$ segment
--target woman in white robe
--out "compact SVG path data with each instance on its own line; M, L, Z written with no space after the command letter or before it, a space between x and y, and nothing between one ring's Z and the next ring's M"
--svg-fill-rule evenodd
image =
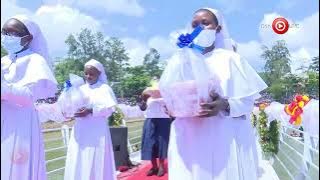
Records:
M102 64L95 60L90 60L85 65L85 74L86 84L82 85L80 88L85 97L89 98L89 107L80 109L75 115L75 124L72 131L68 147L64 179L67 180L116 180L116 175L113 148L107 119L113 112L116 104L114 95L111 88L106 84L107 80L105 72Z
M1 179L6 180L46 180L46 172L44 151L44 147L38 113L35 108L35 102L39 99L44 99L50 97L54 97L57 89L57 83L47 63L48 57L47 45L39 27L35 23L23 16L17 16L8 20L4 25L2 29L2 43L9 54L1 59Z
M259 92L263 90L267 87L263 81L247 62L241 58L238 54L232 51L232 45L224 22L220 13L216 10L208 8L204 8L195 12L192 24L193 28L201 24L207 29L216 29L215 40L212 46L205 49L206 62L213 74L217 75L220 80L219 86L220 91L211 93L212 102L201 104L200 117L190 118L176 118L172 125L170 134L168 158L169 168L169 180L253 180L257 179L258 162L254 135L249 118L254 106L254 100L259 97Z

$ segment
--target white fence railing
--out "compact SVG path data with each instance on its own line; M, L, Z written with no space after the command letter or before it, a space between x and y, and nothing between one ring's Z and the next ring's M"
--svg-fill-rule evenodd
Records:
M61 137L45 138L44 141L45 145L50 147L50 144L62 144L62 145L49 148L47 148L45 149L46 157L46 164L48 167L50 163L51 164L58 162L58 161L65 160L66 156L66 152L69 140L69 133L71 128L66 125L64 125L60 128L48 129L46 129L41 132L45 134L44 135L51 133L61 133ZM58 165L54 165L57 166L57 167L53 169L49 169L47 172L48 175L63 171L64 169L64 161L63 162L63 163L60 163ZM54 154L52 155L59 154L58 152L60 152L62 151L64 152L62 156L55 157L50 159L51 158L48 158L49 153ZM60 166L58 166L60 164L62 165Z
M310 136L309 134L305 132L289 126L281 126L280 133L279 152L274 157L276 161L274 162L273 166L278 175L280 179L290 179L294 180L299 179L306 179L310 180L319 178L319 148L318 146L319 142L319 138L314 136ZM289 133L293 131L298 132L301 134L297 137L294 137ZM278 166L274 163L277 162Z

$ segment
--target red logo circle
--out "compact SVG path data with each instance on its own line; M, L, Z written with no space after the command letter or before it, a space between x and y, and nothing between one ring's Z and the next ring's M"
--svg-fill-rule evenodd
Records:
M284 18L281 17L277 18L273 21L272 26L273 31L278 34L283 34L287 32L289 28L289 24L287 20Z

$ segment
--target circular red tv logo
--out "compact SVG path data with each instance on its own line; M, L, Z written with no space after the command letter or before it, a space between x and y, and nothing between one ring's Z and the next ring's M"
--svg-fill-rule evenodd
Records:
M273 21L272 26L273 31L278 34L283 34L287 32L289 28L289 24L287 20L284 18L281 17L277 18Z

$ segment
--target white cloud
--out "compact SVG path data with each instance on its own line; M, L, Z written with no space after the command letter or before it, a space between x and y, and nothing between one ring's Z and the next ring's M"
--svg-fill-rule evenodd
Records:
M56 0L45 0L46 5L42 6L34 12L29 11L28 9L22 8L16 5L14 1L5 0L1 3L3 4L1 14L1 25L3 25L7 19L17 14L26 14L31 18L38 23L48 42L50 53L53 58L65 55L67 51L67 47L65 41L68 35L78 33L83 28L88 27L88 23L90 25L90 29L94 31L101 31L102 27L101 23L92 17L82 13L79 10L71 8L65 5L74 3L74 1L72 0L63 1L63 3L58 3L58 6ZM131 65L137 65L142 64L143 59L146 53L148 53L151 47L155 47L159 48L160 43L164 43L166 41L158 37L154 37L148 42L143 42L137 39L131 38L124 38L122 39L129 55ZM168 52L165 48L161 48L160 47L161 51ZM140 25L140 30L143 31L144 27ZM123 31L127 31L124 27ZM137 1L132 1L133 4Z
M160 54L160 60L166 61L164 60L166 60L172 55L176 48L175 45L175 41L179 33L183 31L184 30L178 30L170 33L167 37L159 36L155 36L146 41L142 41L134 38L129 38L129 37L120 39L123 41L129 55L130 59L130 64L134 66L135 65L141 65L143 61L144 56L149 52L150 48L155 48Z
M12 16L18 14L26 14L31 18L39 25L47 40L51 57L53 58L65 55L67 51L67 47L65 41L68 35L72 33L77 33L83 28L88 27L88 24L90 24L90 29L94 31L101 30L101 26L99 22L93 18L78 11L69 7L61 5L47 6L43 6L38 9L34 13L23 8L18 7L13 1L4 0L6 1L1 4L5 5L1 7L1 22L3 23Z
M250 14L256 14L257 12L257 7L262 6L258 4L260 3L260 1L244 0L216 0L215 2L218 6L220 8L218 8L222 13L223 14L235 13L235 12L239 13L240 12L247 15Z
M247 0L218 0L214 1L221 7L222 10L223 8L223 14L225 14L237 11L241 11L244 7L244 4L245 6Z
M292 19L286 18L289 22L289 26L293 24L297 24L298 26L299 27L295 27L289 28L288 32L282 35L279 35L273 32L272 28L260 28L259 30L259 34L262 41L262 43L266 43L268 45L277 40L281 40L281 39L285 40L288 44L288 47L295 49L300 47L304 47L319 48L319 12L317 12L311 15L312 16L307 17L300 21L293 21ZM276 13L269 13L271 14L266 14L265 13L264 18L261 22L261 24L271 25L274 19L282 16Z
M42 0L43 4L53 6L51 5L56 5L58 4L70 6L74 5L78 0Z
M312 57L310 52L304 48L303 47L291 53L291 59L293 60L291 66L291 67L293 71L294 69L295 73L298 73L301 72L296 70L300 68L301 67L308 67L309 63L310 64Z
M250 65L257 71L262 71L264 66L265 62L261 57L262 52L261 47L261 43L256 41L250 41L246 43L238 43L238 48L237 48L239 55L240 53L242 57L247 60Z
M288 18L289 24L297 24L300 26L297 28L290 28L288 32L282 35L279 35L272 31L271 25L274 19L281 16L277 13L273 13L265 14L259 25L259 40L255 41L251 41L243 43L238 43L238 52L257 70L262 70L265 62L261 57L262 51L261 46L264 45L271 47L278 40L285 40L288 48L291 54L291 66L292 72L300 72L296 70L302 66L308 66L312 57L319 55L319 11L310 16L303 19L299 21L294 21ZM269 25L269 28L262 28L261 25Z
M126 37L128 38L123 38L121 39L124 44L125 48L126 47L129 57L130 57L130 62L129 60L130 65L134 66L139 65L141 65L143 61L145 54L149 52L149 47L145 44L147 43L142 42L137 39Z
M47 5L55 5L59 4L71 7L77 7L82 9L91 10L98 11L96 10L102 11L106 13L120 14L128 16L132 16L139 17L143 16L145 14L145 10L141 5L138 0L43 0L43 3Z
M239 12L243 13L248 14L256 13L256 7L259 7L260 1L244 0L216 0L215 2L219 7L223 14L226 14L235 12ZM299 8L299 5L304 5L301 3L305 3L304 1L298 0L281 0L274 2L274 6L276 9L283 10L290 10L297 7Z
M289 0L282 0L278 2L276 6L276 8L286 10L292 9L297 3L297 1Z
M151 47L157 49L160 54L162 58L160 59L167 59L173 53L176 48L174 44L171 42L169 38L167 38L159 36L153 36L148 42L149 47Z
M99 9L103 8L106 12L107 13L115 13L122 14L128 16L133 16L140 17L144 15L145 13L145 9L141 6L137 0L78 0L74 3L82 8L90 10L95 9Z
M310 16L298 21L294 21L288 18L289 24L297 24L300 26L297 28L290 28L288 32L282 35L278 35L272 30L271 26L274 19L281 16L277 13L273 13L265 14L259 25L259 41L251 41L243 43L238 43L238 52L247 59L250 64L257 70L262 70L265 63L263 59L259 56L263 53L261 47L262 45L266 45L270 47L278 40L285 40L288 48L291 54L291 64L292 72L297 72L296 70L303 65L308 66L312 57L319 55L319 11ZM261 28L262 23L264 25L270 25L269 28Z
M260 28L259 33L262 44L269 46L273 44L277 40L285 40L288 48L292 55L292 70L294 71L301 63L301 59L304 59L304 63L310 63L305 61L306 59L310 60L314 56L319 55L319 11L310 16L303 19L304 20L297 21L287 18L289 25L297 23L298 27L289 28L288 32L282 35L279 35L273 32L272 28ZM261 24L267 24L271 25L273 21L276 17L281 17L281 15L275 13L265 14L263 21L262 19Z
M89 28L94 31L98 31L102 29L101 25L98 21L91 17L81 13L77 10L65 6L59 5L54 6L43 6L37 10L34 16L35 21L41 26L43 32L48 39L48 43L52 53L64 53L67 51L67 47L65 43L64 43L68 35L72 33L76 33L80 32L84 28L88 28L88 24L90 24Z
M273 9L284 11L290 12L289 11L293 12L297 10L295 9L303 9L303 7L310 6L310 5L313 6L309 3L313 3L315 2L305 3L305 1L299 0L278 0L280 1L276 1L275 6L275 8ZM316 5L316 2L315 3Z
M16 5L14 0L2 0L1 3L1 28L5 22L11 17L17 14L23 14L30 15L32 14L28 9L22 8Z

